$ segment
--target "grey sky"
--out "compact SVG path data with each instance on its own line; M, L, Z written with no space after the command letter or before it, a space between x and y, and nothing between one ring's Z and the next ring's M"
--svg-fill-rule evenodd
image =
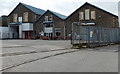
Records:
M86 2L88 2L99 7L104 9L116 15L118 15L118 1L120 0L102 0L104 1L100 0L83 0L85 1L81 0L0 0L0 10L1 8L0 16L3 15L8 15L16 6L19 2L21 2L32 6L46 10L48 9L53 11L58 12L60 13L68 16L69 15L78 8Z

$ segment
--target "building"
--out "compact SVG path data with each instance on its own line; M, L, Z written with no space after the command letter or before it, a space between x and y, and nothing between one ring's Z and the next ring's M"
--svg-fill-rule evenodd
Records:
M86 2L86 3L81 6L81 7L76 10L70 15L65 19L66 25L66 33L68 38L69 34L71 34L72 30L72 23L77 22L83 26L89 26L87 25L92 26L106 27L110 27L114 28L119 27L118 22L118 16L115 15L111 13L96 6Z
M0 39L4 39L9 38L9 31L7 23L7 17L8 16L4 15L0 17Z
M34 23L37 19L39 17L45 13L45 11L41 9L37 8L34 7L23 3L19 3L14 9L8 16L8 21L9 33L9 37L13 39L13 38L17 38L30 39L33 35L33 25Z
M64 19L67 17L63 15L49 10L48 10L40 17L39 18L35 23L34 28L34 29L37 36L37 37L41 37L47 39L65 39L66 35L66 33L65 29L66 31Z

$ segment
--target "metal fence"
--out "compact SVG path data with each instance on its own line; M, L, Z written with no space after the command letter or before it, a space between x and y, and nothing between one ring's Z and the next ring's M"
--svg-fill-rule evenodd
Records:
M101 46L113 44L118 43L120 43L120 28L106 28L102 27L90 26L83 26L75 24L73 24L72 27L72 39L71 43L74 45L83 46L92 47Z

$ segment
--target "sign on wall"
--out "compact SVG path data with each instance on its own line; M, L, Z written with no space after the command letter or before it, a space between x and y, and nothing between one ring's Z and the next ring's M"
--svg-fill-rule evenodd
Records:
M23 23L22 26L22 31L26 31L33 30L33 24L31 23Z
M53 28L51 27L49 28L44 28L44 32L47 33L52 33L53 32Z

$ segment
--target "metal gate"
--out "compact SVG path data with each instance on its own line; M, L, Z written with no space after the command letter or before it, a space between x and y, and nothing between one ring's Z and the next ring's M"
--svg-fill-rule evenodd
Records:
M81 47L83 46L90 47L102 46L107 45L118 43L120 43L120 28L107 28L103 27L91 26L86 25L82 26L80 24L76 22L77 23L73 23L72 26L72 39L71 43L74 45L77 45Z

